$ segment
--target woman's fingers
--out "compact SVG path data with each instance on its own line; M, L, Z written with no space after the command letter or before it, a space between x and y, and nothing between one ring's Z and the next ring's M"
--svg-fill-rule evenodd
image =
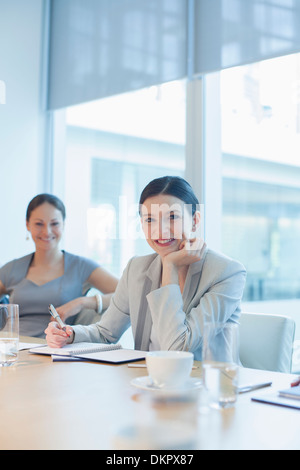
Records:
M66 331L62 330L56 322L50 322L48 326L45 331L46 337L46 339L48 346L55 348L60 348L71 342L73 338L73 329L70 327L66 327Z

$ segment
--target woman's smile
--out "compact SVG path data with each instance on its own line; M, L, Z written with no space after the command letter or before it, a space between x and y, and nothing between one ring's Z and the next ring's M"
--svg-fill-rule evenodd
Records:
M46 243L48 243L56 239L56 237L54 236L50 236L52 237L38 237L39 239L40 240Z
M174 241L177 241L173 238L169 238L171 239L161 239L155 240L155 242L157 245L166 247L171 245Z

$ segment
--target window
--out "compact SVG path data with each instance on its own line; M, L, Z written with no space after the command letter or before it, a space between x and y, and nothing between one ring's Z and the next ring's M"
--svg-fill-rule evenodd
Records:
M222 250L227 254L242 261L247 269L247 281L244 297L244 310L291 315L299 324L300 292L300 106L300 54L291 55L231 69L221 72L222 144L222 223L223 243ZM300 367L300 348L295 348L297 371ZM296 331L296 338L300 335ZM299 337L297 343L300 347Z
M168 174L184 176L185 168L185 81L177 81L68 108L66 112L66 157L64 197L68 213L65 237L66 249L94 259L111 272L119 276L130 258L137 254L141 255L151 252L141 232L138 214L138 203L140 193L146 184L154 178Z
M253 301L300 298L300 184L300 54L288 56L228 70L221 72L222 127L223 225L223 248L225 252L243 261L248 271L248 279L245 300Z

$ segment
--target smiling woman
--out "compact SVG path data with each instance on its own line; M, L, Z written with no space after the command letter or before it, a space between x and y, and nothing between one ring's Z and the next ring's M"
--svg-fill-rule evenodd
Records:
M119 283L109 308L98 323L87 326L78 325L67 328L67 334L59 328L57 324L51 322L46 331L48 344L52 347L60 347L70 342L117 342L131 324L135 343L135 349L148 350L183 350L193 352L196 360L202 360L202 338L203 326L206 319L222 322L238 322L240 314L240 304L245 283L245 269L240 263L209 249L199 235L200 215L197 207L198 202L189 184L181 178L168 176L151 181L144 190L140 199L140 211L142 227L148 243L155 253L150 255L135 257L130 260Z
M199 236L200 216L199 207L199 203L190 185L183 179L179 177L165 177L156 179L149 183L143 191L140 198L140 212L143 230L149 245L162 259L163 267L162 286L173 283L179 284L182 293L183 292L189 265L201 260L201 251L204 247L204 241Z
M60 243L64 230L66 214L64 204L55 196L48 194L42 194L35 197L28 206L26 216L26 226L35 245L35 252L24 257L10 262L0 269L0 295L9 294L11 302L20 305L20 334L30 336L43 337L45 329L50 320L48 309L49 304L54 304L61 318L69 324L74 324L78 321L87 324L97 321L103 309L107 308L112 294L116 290L117 280L96 263L88 259L60 250ZM84 296L84 292L89 286L98 289L103 295L97 294L93 297Z
M63 252L59 250L59 246L63 233L66 214L64 205L59 199L51 195L43 194L34 198L30 203L27 209L26 220L26 227L31 236L36 247L36 251L34 257L28 270L26 278L38 285L42 285L64 275L64 256ZM45 266L49 266L46 271Z

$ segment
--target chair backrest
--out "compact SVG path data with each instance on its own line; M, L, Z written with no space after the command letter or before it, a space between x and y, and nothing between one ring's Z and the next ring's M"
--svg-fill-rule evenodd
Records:
M240 359L243 367L281 372L290 373L292 368L293 345L295 333L295 324L294 320L286 316L269 314L251 313L242 313L240 320Z

